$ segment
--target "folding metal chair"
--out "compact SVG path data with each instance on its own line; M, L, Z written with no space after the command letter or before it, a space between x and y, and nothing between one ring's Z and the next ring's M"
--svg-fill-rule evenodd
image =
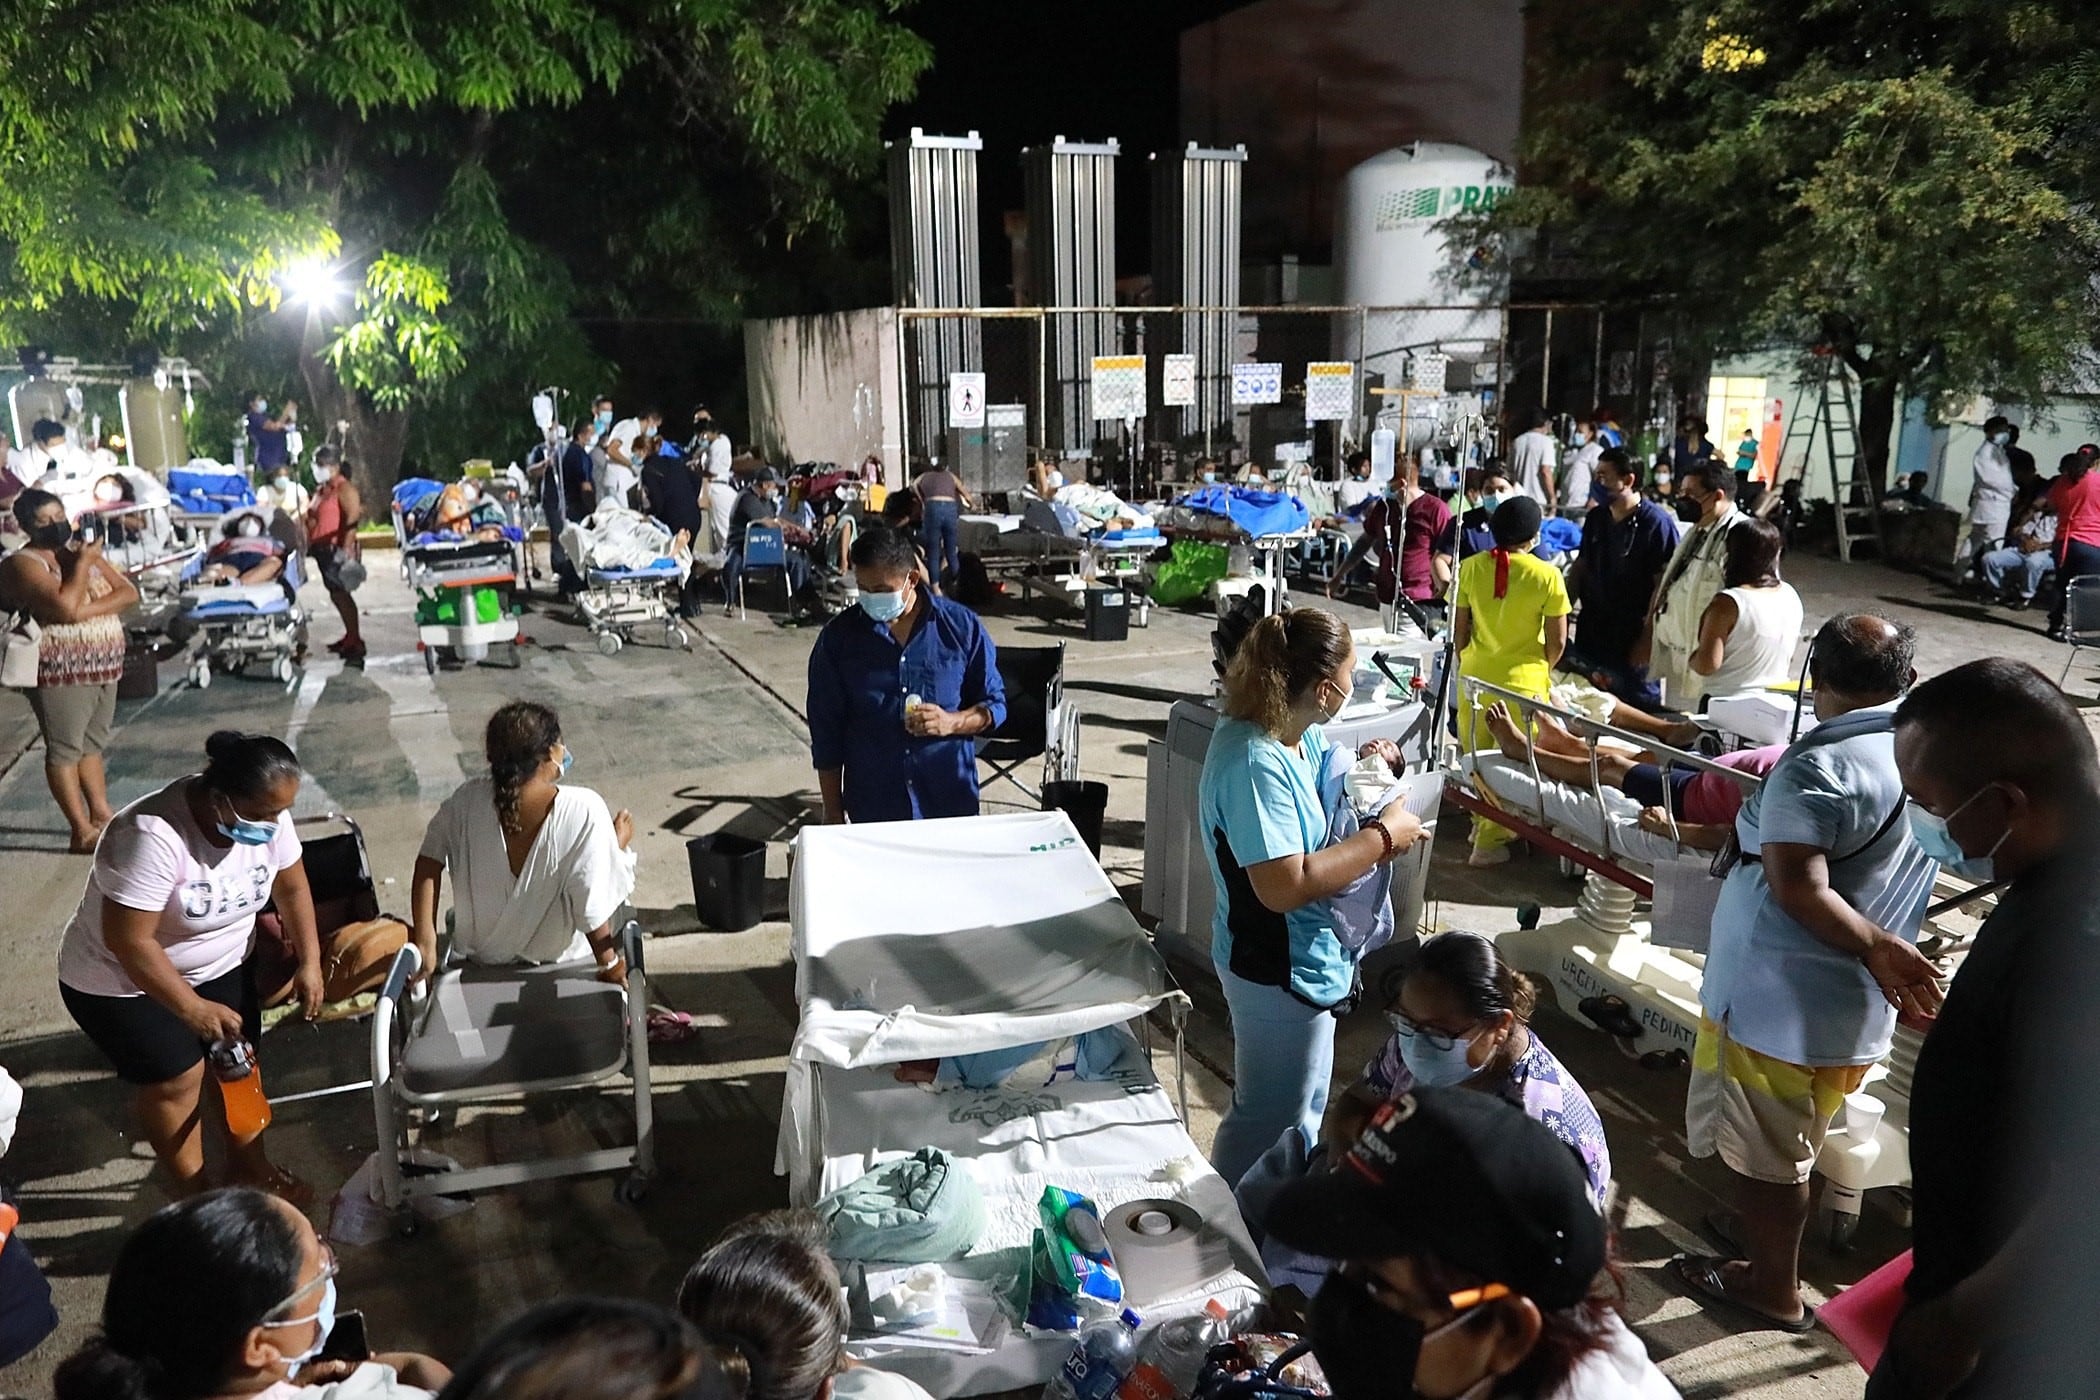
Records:
M753 525L747 528L741 553L741 564L736 577L736 604L740 620L748 616L745 607L746 580L753 569L773 569L779 572L786 592L788 605L793 608L795 593L793 581L788 564L788 548L783 530L777 527Z
M2063 686L2081 648L2100 647L2100 576L2084 575L2067 579L2064 584L2065 632L2070 651L2059 680L2059 689Z
M1019 766L1037 758L1044 759L1045 781L1077 775L1077 714L1062 696L1062 674L1065 652L1063 643L1048 647L1000 647L995 658L1005 692L1007 716L999 727L976 740L977 757L992 770L989 782L1008 781L1036 803L1042 797L1014 775Z
M626 988L600 981L592 963L443 968L431 980L426 994L409 1002L409 984L421 962L413 942L398 953L374 1013L371 1044L372 1082L382 1200L403 1234L413 1233L418 1222L409 1203L418 1196L462 1193L534 1181L628 1169L615 1194L623 1201L637 1203L648 1189L655 1167L647 1030L648 990L639 925L630 919L619 935L629 971ZM624 1074L630 1079L636 1132L634 1146L414 1176L404 1173L409 1112L596 1087Z

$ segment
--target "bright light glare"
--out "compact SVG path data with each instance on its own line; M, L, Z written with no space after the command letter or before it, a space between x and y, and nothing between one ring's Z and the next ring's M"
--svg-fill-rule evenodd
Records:
M287 295L293 302L315 307L326 307L336 302L343 295L344 287L336 268L324 260L316 258L303 261L286 269L279 280Z

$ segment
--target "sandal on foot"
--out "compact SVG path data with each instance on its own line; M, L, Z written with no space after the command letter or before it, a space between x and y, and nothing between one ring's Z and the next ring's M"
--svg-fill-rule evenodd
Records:
M1775 1330L1791 1335L1803 1335L1816 1326L1815 1310L1804 1303L1801 1317L1793 1319L1782 1318L1741 1300L1728 1290L1721 1271L1732 1261L1713 1256L1677 1255L1667 1262L1666 1270L1679 1286L1703 1304L1721 1304L1755 1321L1760 1330Z
M317 1198L315 1188L288 1170L274 1166L269 1175L260 1181L239 1181L235 1182L280 1198L302 1213L311 1208Z

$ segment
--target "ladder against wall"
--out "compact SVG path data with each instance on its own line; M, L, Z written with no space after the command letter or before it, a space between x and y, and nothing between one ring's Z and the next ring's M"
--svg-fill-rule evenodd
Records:
M1851 378L1835 351L1821 345L1815 349L1815 367L1797 397L1781 447L1779 478L1782 483L1790 474L1807 481L1814 447L1823 447L1840 559L1850 563L1855 549L1866 547L1880 553L1880 507L1874 485L1864 474Z

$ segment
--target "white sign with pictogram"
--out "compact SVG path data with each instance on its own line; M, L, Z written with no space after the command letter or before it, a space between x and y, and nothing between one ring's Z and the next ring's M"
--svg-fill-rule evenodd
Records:
M980 428L986 425L986 375L981 372L952 372L949 376L948 424L952 428Z
M1171 353L1163 356L1162 403L1168 406L1192 406L1195 402L1195 354Z
M1306 373L1305 418L1308 423L1326 421L1345 421L1352 417L1355 379L1354 362L1313 362L1308 364Z
M1282 365L1278 363L1240 363L1233 366L1232 391L1231 400L1234 405L1256 405L1280 403L1282 399Z
M1096 420L1129 420L1143 417L1147 413L1146 357L1142 355L1092 357L1092 417Z

